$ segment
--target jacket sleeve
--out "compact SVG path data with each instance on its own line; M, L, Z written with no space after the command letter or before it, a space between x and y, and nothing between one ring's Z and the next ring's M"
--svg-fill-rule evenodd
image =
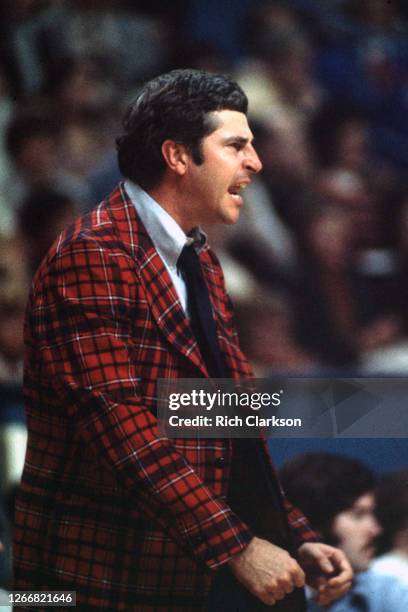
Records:
M160 437L157 428L157 419L142 403L136 360L130 346L133 330L134 318L138 316L133 296L130 300L128 281L131 273L135 274L133 261L124 254L107 250L102 243L78 239L58 251L43 272L32 295L28 321L29 334L39 356L42 372L57 395L66 415L75 425L86 443L115 474L124 487L137 495L138 506L181 546L199 561L214 569L227 561L246 546L253 536L249 529L222 499L215 496L168 438Z
M288 524L291 530L295 544L299 548L303 543L310 542L317 542L319 539L316 533L312 528L308 520L301 510L294 506L286 496L279 479L278 474L273 464L271 456L268 449L268 445L266 440L262 435L261 439L264 450L269 462L271 477L277 481L279 491L280 491L283 510L286 512Z
M304 514L297 508L284 496L284 505L287 513L289 525L290 525L296 543L298 547L307 542L316 542L320 540L317 535L313 530Z

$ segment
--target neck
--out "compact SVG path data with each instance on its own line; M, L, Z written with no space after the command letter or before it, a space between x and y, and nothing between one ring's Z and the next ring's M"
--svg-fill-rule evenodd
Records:
M188 205L179 189L170 185L160 185L149 190L149 194L178 224L183 230L187 234L196 226L190 218L189 220L186 212L188 209Z
M394 541L394 550L400 553L404 554L408 556L408 529L401 529L396 535Z

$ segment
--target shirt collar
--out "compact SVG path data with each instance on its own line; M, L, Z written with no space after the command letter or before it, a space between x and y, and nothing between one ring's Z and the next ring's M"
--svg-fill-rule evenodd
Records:
M161 256L170 267L176 268L178 259L184 246L194 245L195 250L199 253L207 246L207 235L198 227L193 229L188 236L182 229L174 219L164 208L139 186L127 179L124 184L126 191L137 211L155 247Z

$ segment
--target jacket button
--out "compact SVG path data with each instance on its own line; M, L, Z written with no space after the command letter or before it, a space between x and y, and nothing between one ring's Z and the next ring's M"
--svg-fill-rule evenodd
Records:
M222 456L220 456L216 458L214 463L216 468L223 468L225 464L225 458Z

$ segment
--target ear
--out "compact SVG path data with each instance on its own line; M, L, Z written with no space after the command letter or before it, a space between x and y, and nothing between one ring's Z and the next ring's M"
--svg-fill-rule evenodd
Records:
M168 168L180 176L185 174L190 156L185 145L178 143L173 140L167 139L162 143L161 151Z

